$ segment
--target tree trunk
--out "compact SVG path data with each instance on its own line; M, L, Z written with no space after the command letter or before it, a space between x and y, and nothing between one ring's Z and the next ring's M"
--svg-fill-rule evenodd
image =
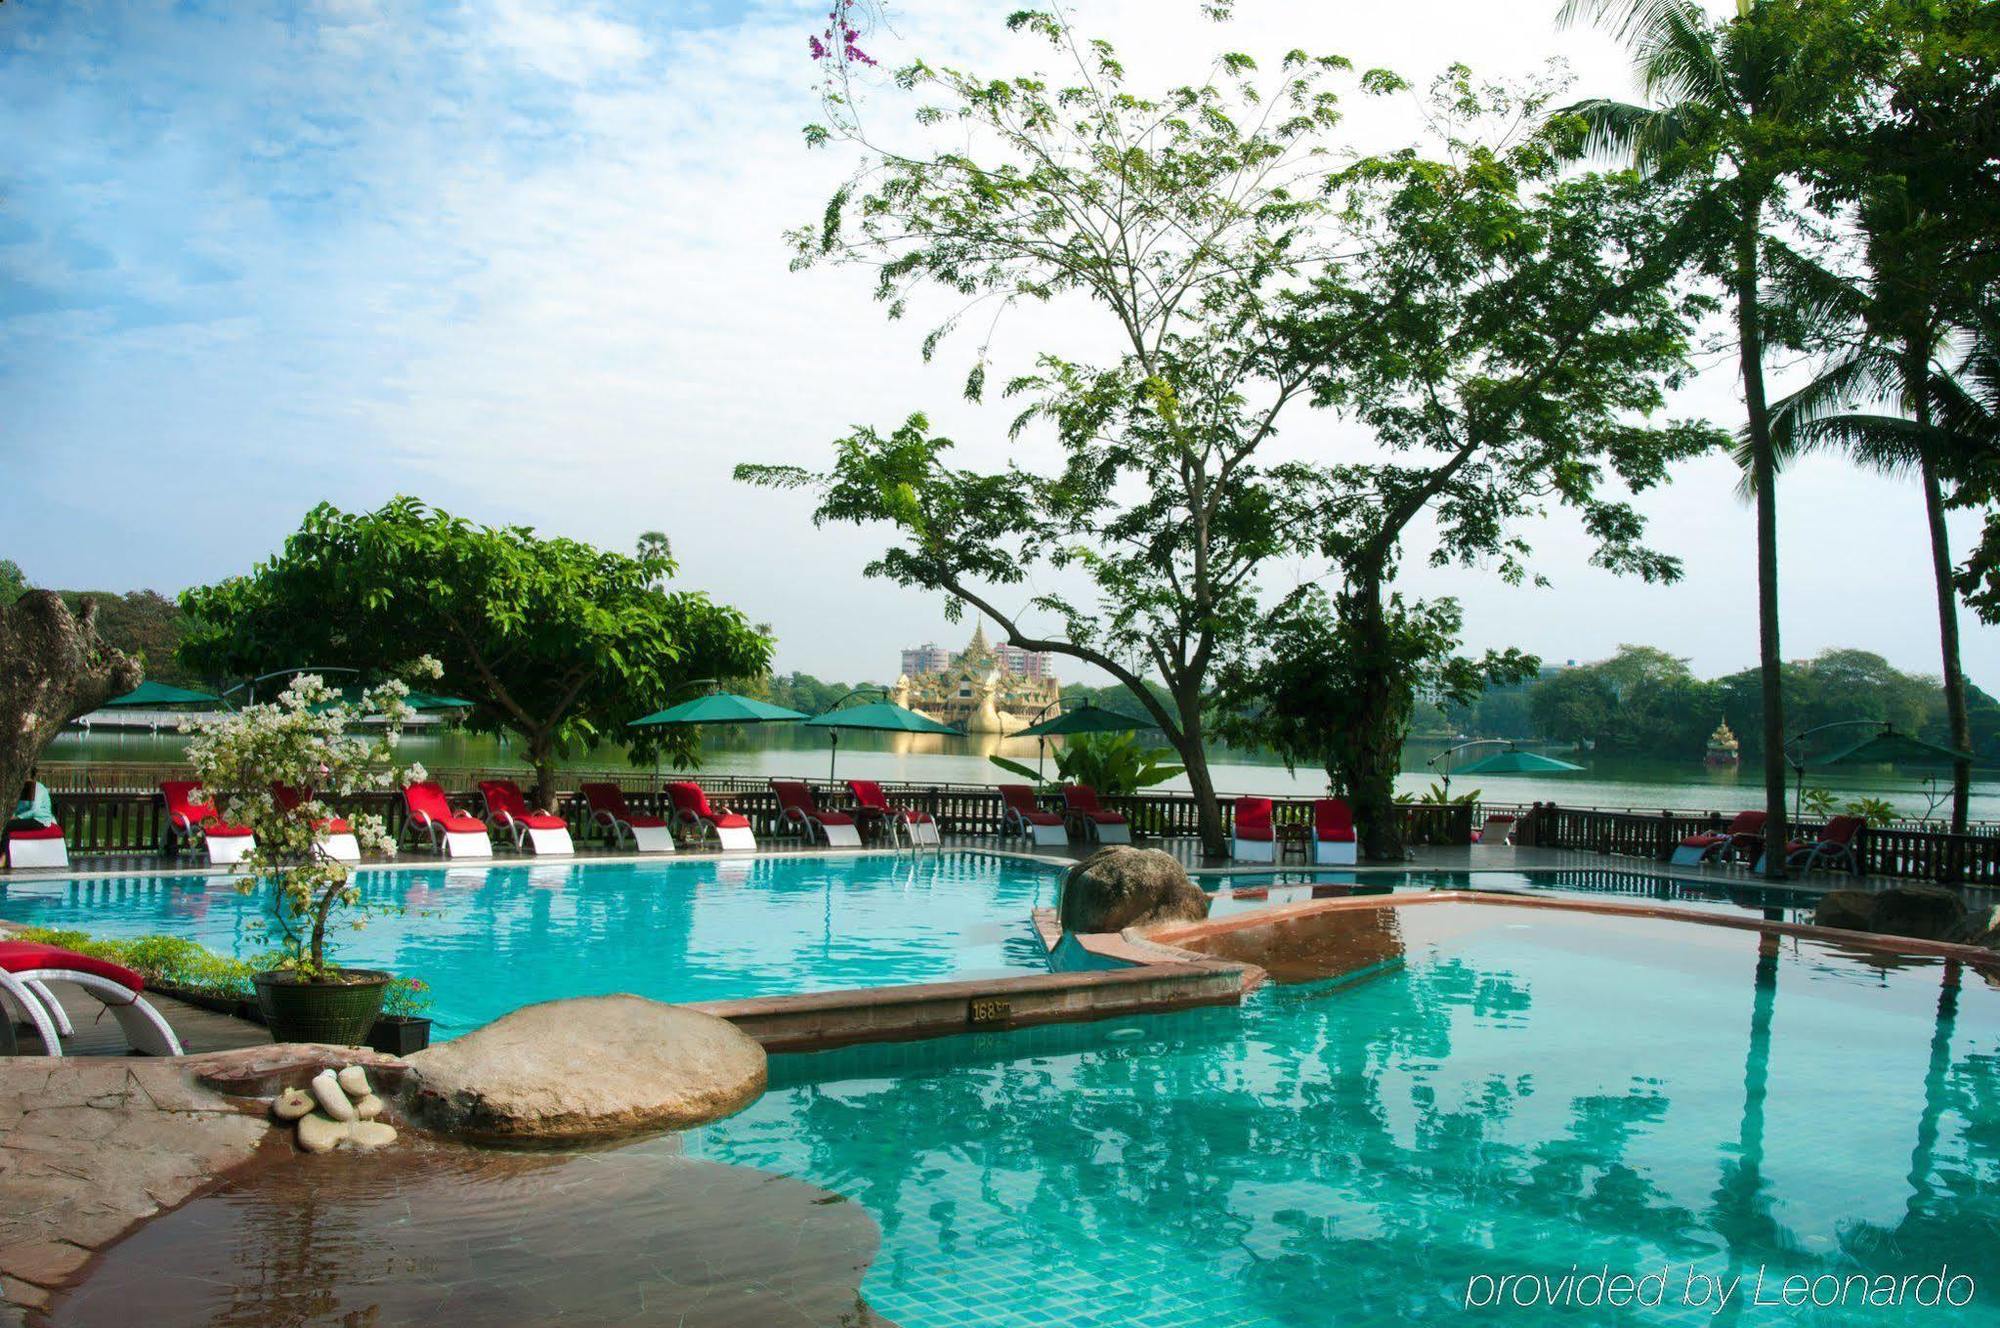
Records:
M554 748L553 737L546 733L531 733L527 735L529 760L536 774L530 802L533 809L553 813L557 796Z
M55 592L31 589L11 605L0 606L0 791L10 818L14 800L47 745L67 723L138 686L144 675L139 663L104 642L95 631L95 601L85 597L74 614Z
M1402 862L1405 852L1401 817L1395 801L1394 786L1400 768L1410 698L1395 696L1396 682L1380 667L1360 669L1360 693L1355 712L1361 717L1346 736L1335 762L1338 780L1353 809L1360 856L1370 862ZM1354 587L1339 598L1340 621L1355 656L1362 660L1386 661L1391 654L1384 623L1381 580L1374 576L1358 576Z
M1176 696L1180 722L1180 735L1174 744L1185 768L1191 792L1197 807L1198 828L1204 858L1219 859L1227 857L1229 846L1204 744L1201 712L1202 698Z
M1970 751L1971 739L1965 682L1961 660L1957 602L1941 481L1933 462L1927 457L1920 467L1929 532L1938 615L1943 679L1951 745L1959 751ZM1951 829L1954 834L1964 834L1968 825L1970 762L1954 762Z
M1735 273L1740 365L1744 388L1755 490L1760 684L1762 696L1762 756L1765 790L1765 875L1774 880L1786 876L1785 849L1789 839L1786 814L1787 778L1780 646L1775 464L1763 370L1758 248L1762 209L1753 203L1747 205L1743 232L1738 236Z

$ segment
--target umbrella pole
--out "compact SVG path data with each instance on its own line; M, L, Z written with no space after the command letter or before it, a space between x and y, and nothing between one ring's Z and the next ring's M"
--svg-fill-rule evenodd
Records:
M838 739L838 730L829 729L830 745L829 776L829 784L834 783L837 759Z

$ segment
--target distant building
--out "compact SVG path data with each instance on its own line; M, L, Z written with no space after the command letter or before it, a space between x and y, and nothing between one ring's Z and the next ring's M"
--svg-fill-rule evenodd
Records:
M969 733L1008 733L1061 713L1061 688L1048 655L988 643L981 623L963 652L947 653L932 643L902 652L903 668L891 695L895 701L947 724L960 725Z
M912 678L947 672L953 664L954 656L949 650L934 643L927 643L918 647L904 649L901 653L901 674Z
M1055 677L1053 656L1005 643L990 646L985 643L982 623L975 636L976 647L985 652L1008 673L1020 678L1043 680ZM913 679L951 672L963 664L971 650L954 652L933 642L902 650L900 673Z

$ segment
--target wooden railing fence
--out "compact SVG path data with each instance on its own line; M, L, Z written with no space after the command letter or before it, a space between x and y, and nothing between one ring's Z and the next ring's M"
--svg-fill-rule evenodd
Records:
M1399 804L1409 842L1418 845L1465 845L1488 814L1511 814L1520 818L1519 843L1665 862L1684 836L1725 826L1728 817L1719 811L1639 813L1537 804ZM1979 833L1960 835L1893 824L1864 830L1858 847L1861 871L1885 877L2000 887L2000 835ZM98 787L57 789L53 804L74 856L158 851L167 841L165 807L152 787ZM890 801L928 812L951 836L998 836L1004 815L995 789L975 784L883 782ZM1140 837L1193 839L1198 833L1197 807L1188 794L1155 791L1104 799L1107 805L1126 814ZM779 837L778 804L764 776L718 774L700 779L712 801L747 815L760 836ZM380 814L393 834L401 835L406 817L401 797L386 793L359 796L339 805L338 811ZM665 814L664 797L648 779L627 774L620 781L634 810ZM566 789L557 803L580 843L597 839L582 797ZM1312 823L1310 798L1274 799L1274 821L1301 834ZM822 807L851 810L852 800L845 786L809 780ZM451 792L453 806L474 814L481 809L475 791ZM1809 819L1793 827L1794 837L1809 841L1824 825ZM1222 808L1226 832L1234 806L1225 798ZM1062 811L1059 798L1042 799L1048 810Z

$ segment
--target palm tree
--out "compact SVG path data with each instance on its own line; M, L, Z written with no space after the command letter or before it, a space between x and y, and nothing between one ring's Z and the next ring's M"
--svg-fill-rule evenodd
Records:
M1788 304L1817 327L1842 339L1812 382L1773 406L1771 443L1780 467L1806 451L1837 449L1884 475L1917 475L1924 498L1937 607L1943 680L1951 745L1969 751L1971 735L1961 657L1955 572L1945 520L1949 486L1971 458L1983 420L1990 439L1992 421L1978 396L1976 376L1963 383L1939 360L1973 295L1958 282L1962 264L1949 234L1893 184L1870 193L1856 212L1869 274L1864 282L1850 281L1793 253L1786 255L1774 277L1789 294ZM1961 760L1954 766L1952 830L1966 832L1971 764ZM1736 455L1746 469L1745 491L1757 484L1747 439ZM1964 366L1976 375L1981 353L1977 345Z
M1797 175L1801 128L1815 124L1831 100L1832 89L1798 5L1790 0L1738 0L1736 18L1723 24L1712 21L1693 0L1566 0L1558 21L1596 20L1631 48L1647 106L1594 98L1558 114L1580 118L1586 128L1583 150L1627 158L1647 174L1681 187L1684 259L1726 288L1731 299L1747 418L1745 434L1755 492L1763 758L1768 842L1784 845L1786 777L1778 606L1775 472L1777 467L1765 381L1765 350L1772 337L1763 284L1768 256L1784 247L1775 229L1785 214L1785 186ZM1766 874L1784 875L1783 853L1766 854Z

